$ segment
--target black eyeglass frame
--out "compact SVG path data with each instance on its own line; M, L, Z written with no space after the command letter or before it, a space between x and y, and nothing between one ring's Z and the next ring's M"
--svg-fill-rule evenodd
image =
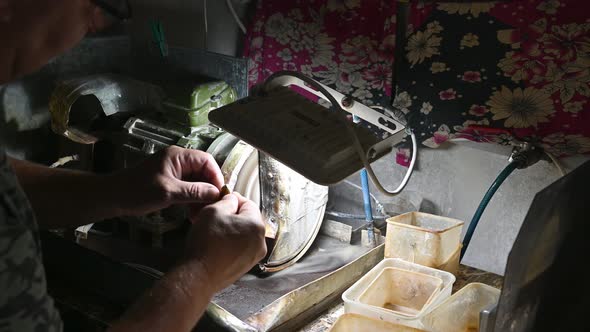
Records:
M92 0L93 3L105 11L109 14L115 17L120 20L129 20L132 16L131 8L130 4L128 0L119 0L123 3L126 10L122 11L116 8L112 5L106 1L102 0Z

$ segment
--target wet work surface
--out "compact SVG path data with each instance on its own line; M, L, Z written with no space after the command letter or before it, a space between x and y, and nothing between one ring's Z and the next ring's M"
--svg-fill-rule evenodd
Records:
M454 293L469 283L477 282L486 284L499 289L502 289L503 277L498 275L473 268L467 266L461 265L459 270L459 274L455 283L453 286L453 293ZM300 330L300 332L322 332L329 331L337 319L344 314L344 304L340 302L325 312L320 316Z
M212 301L230 314L262 331L273 330L281 325L288 325L283 330L294 331L307 323L338 300L341 293L363 274L376 264L379 257L383 257L383 246L372 250L358 245L350 245L320 234L308 252L297 264L285 270L265 276L248 274L216 296ZM147 277L151 269L160 275L170 264L169 255L135 250L124 242L120 243L109 238L83 242L89 248L84 248L60 237L53 235L44 240L45 249L49 249L44 256L48 267L49 291L63 311L71 312L79 324L87 325L98 324L98 328L88 330L99 331L114 321L156 278ZM341 269L345 269L332 277L326 278ZM113 246L122 250L112 250ZM70 276L66 281L64 275ZM357 260L358 264L350 265ZM84 332L88 329L77 329Z
M383 255L383 247L367 252L367 248L343 244L335 239L319 236L307 256L295 265L284 271L266 277L248 275L216 296L213 301L235 316L265 330L296 331L307 325L303 331L327 331L343 311L340 296L354 281L376 264ZM153 279L146 279L145 274L112 260L102 258L98 255L67 241L58 238L43 238L45 249L49 249L44 256L48 274L49 291L59 305L65 320L78 331L102 331L119 316L133 300L149 287ZM499 276L462 266L454 288L455 291L470 282L479 282L500 288L503 279ZM123 260L147 264L143 259L132 259L130 250L118 251L130 254ZM296 306L301 306L311 309L306 314L294 314L294 309L305 309ZM345 269L328 279L324 278L338 269ZM162 258L161 262L151 266L165 266L166 259ZM354 265L346 264L354 260L362 260ZM152 253L148 256L153 260L156 255ZM64 275L73 278L65 281ZM308 286L315 281L317 286ZM277 302L277 297L285 300Z
M282 271L271 274L265 277L248 274L215 296L213 302L225 309L240 319L245 320L279 298L294 290L322 277L349 263L369 250L358 246L353 246L341 242L329 237L319 236L306 256L296 264Z

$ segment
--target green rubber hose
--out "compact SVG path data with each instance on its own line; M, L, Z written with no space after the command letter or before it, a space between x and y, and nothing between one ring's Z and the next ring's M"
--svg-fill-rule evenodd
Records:
M464 256L480 219L489 203L497 190L510 174L518 167L519 163L514 161L504 168L504 169L497 177L487 191L479 205L471 221L467 230L463 241L463 245L460 258L462 259Z

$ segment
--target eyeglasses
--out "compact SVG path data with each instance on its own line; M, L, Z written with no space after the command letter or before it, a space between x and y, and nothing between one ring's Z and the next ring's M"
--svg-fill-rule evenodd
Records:
M131 18L131 8L128 0L92 0L93 3L102 9L110 15L115 17L120 20L126 20Z

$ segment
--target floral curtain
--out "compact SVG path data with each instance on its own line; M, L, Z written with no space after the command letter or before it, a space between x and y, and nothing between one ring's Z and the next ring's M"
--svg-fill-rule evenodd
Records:
M281 70L297 70L368 105L393 105L407 114L412 128L420 138L423 145L435 148L447 141L457 139L506 144L530 141L543 146L550 152L559 156L590 152L590 21L589 15L590 3L585 0L527 0L478 3L442 3L426 4L419 1L411 2L409 34L405 48L402 70L398 74L397 96L391 97L392 64L394 60L396 2L391 0L299 0L293 1L259 0L255 22L249 32L245 54L250 59L249 80L251 84L259 83L274 72ZM402 149L397 161L405 162L408 152Z

